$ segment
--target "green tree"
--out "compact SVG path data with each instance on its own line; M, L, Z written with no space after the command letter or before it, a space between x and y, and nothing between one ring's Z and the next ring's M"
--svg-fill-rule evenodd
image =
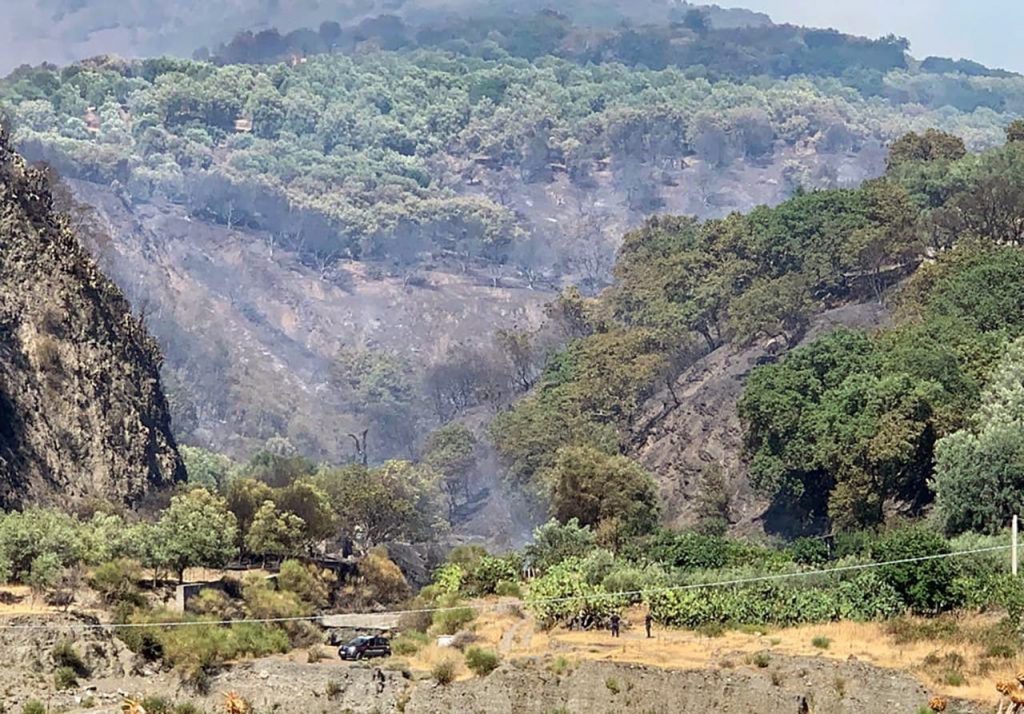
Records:
M1006 129L1006 139L1007 143L1012 143L1022 141L1024 141L1024 120L1020 119L1016 119L1009 124Z
M567 447L559 450L551 475L551 498L553 515L561 522L566 523L572 520L600 531L603 524L610 524L620 537L636 536L651 532L658 523L658 498L653 478L636 463L621 455L609 455L590 447Z
M1019 513L1024 505L1024 352L1024 340L1019 339L1011 345L982 396L981 405L968 426L939 440L935 448L935 474L931 484L936 494L936 504L949 532L975 531L995 534L1004 528L1014 514Z
M301 539L307 550L335 535L337 530L336 517L328 496L315 482L312 477L305 477L274 493L273 499L281 513L289 513L299 518L302 523Z
M391 540L417 541L444 529L442 498L436 475L432 471L404 461L390 461L376 468L352 466L323 471L316 477L316 482L328 496L337 515L341 530L365 551Z
M284 557L296 554L301 549L305 524L302 519L290 512L281 512L273 501L267 500L259 508L245 536L245 546L248 551L261 556L265 561L268 556L277 557Z
M274 493L273 489L263 482L248 478L234 479L229 485L225 497L227 507L236 519L239 536L239 545L244 547L244 537L248 532L261 506L268 500L273 500Z
M225 500L204 489L196 489L182 495L175 496L155 527L155 537L162 545L162 560L177 574L179 582L183 582L185 570L190 567L224 567L236 554L237 520L227 507Z
M527 564L541 571L545 571L558 563L570 558L582 558L597 547L593 531L588 526L581 526L578 520L571 519L563 524L555 519L535 529L532 535L532 541L523 549Z
M911 132L904 135L895 141L890 147L887 166L890 170L908 162L953 161L963 158L966 154L966 148L962 139L954 135L934 129L928 129L922 134Z
M879 568L880 578L897 591L905 604L916 612L924 614L934 614L961 605L961 596L956 586L959 567L955 560L947 558L936 558L919 562L896 563ZM877 562L892 562L930 556L940 556L950 553L949 545L940 534L918 527L894 531L884 536L872 548L872 558Z
M234 464L230 458L198 447L183 445L178 447L184 460L189 482L216 492L223 492L227 486L234 468Z
M459 505L467 503L470 498L470 480L476 461L477 439L470 430L461 424L452 423L435 430L428 439L423 458L425 463L441 475L441 486L445 493L448 503L449 520L453 519L455 512Z

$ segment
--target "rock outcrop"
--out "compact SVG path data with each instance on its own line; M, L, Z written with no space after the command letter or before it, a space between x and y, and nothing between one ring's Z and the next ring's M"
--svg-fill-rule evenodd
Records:
M634 428L630 453L654 475L658 483L667 520L676 528L693 525L698 494L707 491L706 478L715 469L721 474L729 500L729 514L733 532L748 533L764 529L763 518L769 503L751 488L743 451L743 431L737 409L748 374L759 364L783 358L785 349L775 344L757 344L742 348L726 345L705 356L680 376L673 387L678 403L665 391L653 398ZM887 325L889 317L887 309L879 303L857 303L829 310L816 317L801 344L840 327L871 330Z
M101 273L72 234L67 218L53 212L51 192L42 173L26 166L0 128L0 507L9 508L31 503L70 505L97 498L131 505L153 488L169 485L185 475L171 430L169 413L159 380L160 351L131 311L121 292Z

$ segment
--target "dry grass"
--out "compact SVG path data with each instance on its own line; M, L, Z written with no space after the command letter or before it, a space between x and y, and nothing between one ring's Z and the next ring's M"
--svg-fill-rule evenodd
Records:
M484 611L475 623L481 645L495 649L506 659L526 657L583 659L634 663L674 669L698 669L745 664L745 659L765 650L781 656L801 656L845 660L851 656L875 666L910 672L939 694L988 703L996 703L995 681L1012 678L1014 673L1024 669L1024 657L993 656L977 635L998 622L998 617L967 615L957 618L942 638L908 642L892 636L890 626L883 623L839 622L760 632L727 631L713 638L691 631L655 629L655 638L647 640L639 623L624 630L620 639L613 639L606 631L584 632L558 630L537 632L531 619L521 620L505 615ZM625 622L642 623L642 610L626 614ZM830 642L827 650L814 645L824 638Z

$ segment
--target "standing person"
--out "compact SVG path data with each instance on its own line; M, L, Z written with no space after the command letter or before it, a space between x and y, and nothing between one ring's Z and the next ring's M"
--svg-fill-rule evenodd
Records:
M648 612L645 617L645 624L646 636L648 639L652 637L652 630L653 618L650 612Z
M619 614L615 613L610 617L611 625L611 633L613 638L618 638L620 635L620 623L621 619Z
M377 695L381 695L384 692L386 681L385 675L381 669L377 668L372 676L375 683Z

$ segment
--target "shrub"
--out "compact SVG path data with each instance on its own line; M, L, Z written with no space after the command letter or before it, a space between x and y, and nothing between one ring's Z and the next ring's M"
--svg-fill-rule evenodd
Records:
M482 546L478 545L460 545L452 549L448 556L448 563L458 566L465 572L472 572L480 561L484 558L488 556L487 550Z
M392 640L391 645L393 654L400 656L410 656L415 654L430 641L428 636L422 632L412 631L404 633Z
M804 565L809 565L814 566L824 564L829 559L829 554L828 547L824 540L817 538L804 537L796 539L789 547L790 556L794 562Z
M344 685L340 682L335 680L329 680L326 685L326 695L329 700L333 700L339 698L344 693L345 689Z
M615 695L619 694L621 690L621 686L617 679L610 677L605 680L605 685L609 692Z
M819 649L827 649L830 647L831 641L828 637L822 636L817 636L812 639L812 646Z
M142 578L142 569L140 564L136 561L128 559L118 559L106 562L96 567L89 580L90 586L101 595L106 602L110 604L127 603L135 607L145 606L145 600L138 588L138 583Z
M71 642L66 640L61 640L54 647L51 654L53 661L58 668L64 668L69 670L75 675L81 677L87 677L90 673L89 669L82 658L74 648Z
M69 667L63 666L56 669L54 676L54 683L57 690L73 689L78 686L78 678L75 671Z
M475 619L476 615L475 611L469 607L454 607L440 610L433 613L432 624L435 631L440 634L453 635L470 622Z
M188 602L188 610L201 615L209 615L221 619L229 619L238 613L238 608L224 592L214 589L208 589L202 591L194 598Z
M573 518L564 524L554 520L534 530L532 542L526 546L524 553L528 563L539 570L544 571L570 557L582 558L595 548L595 536L589 527L580 525L577 519Z
M142 707L147 714L176 714L174 705L171 701L163 697L155 696L145 697L142 701Z
M431 671L431 678L439 685L444 686L449 684L454 681L456 673L456 665L454 661L446 658L434 665Z
M805 623L824 622L840 619L869 620L891 617L900 611L901 604L892 587L880 582L870 573L864 573L851 579L808 587L778 583L768 583L725 589L654 591L648 593L647 598L651 613L657 621L671 626L695 629L712 622L733 626L752 625L763 626L767 625L788 626Z
M951 609L962 602L956 591L955 583L958 572L958 564L949 559L942 559L882 566L879 570L881 578L895 589L905 604L916 612L931 614ZM950 552L948 544L940 534L918 527L891 532L879 540L872 549L872 557L878 563L912 558L921 556L942 555Z
M531 584L527 599L527 605L544 627L550 627L559 622L579 618L595 624L602 622L615 611L619 610L627 604L622 598L609 596L601 586L588 582L585 573L584 562L577 558L570 558L548 569L546 573Z
M22 708L22 714L46 714L46 709L44 705L37 700L30 700L24 704Z
M559 676L570 670L570 661L565 657L560 655L552 660L548 667L551 672Z
M453 595L458 594L462 591L463 585L466 575L466 571L462 566L455 563L446 563L438 568L434 573L433 580L433 585L437 593L444 595Z
M324 660L327 656L322 647L318 646L313 646L308 649L307 654L307 663L313 664Z
M677 533L670 531L662 531L651 539L647 547L649 557L668 566L685 570L719 569L728 563L728 551L727 542L724 538L694 533Z
M335 576L329 571L320 569L313 565L305 565L295 560L286 560L281 565L278 576L278 585L281 590L295 594L300 600L315 609L326 607L330 600L331 591L336 582Z
M469 574L466 581L466 586L471 594L481 596L495 593L499 584L503 582L514 582L519 579L522 565L520 558L514 554L503 557L483 556Z
M497 582L494 591L495 594L501 597L522 598L522 591L518 583L505 580Z
M771 656L766 652L760 652L750 656L750 663L759 668L767 668L771 661Z
M466 653L465 658L466 664L469 669L479 676L486 676L499 666L500 660L498 654L493 651L474 646L469 648Z
M367 597L382 604L394 603L409 597L411 590L402 572L396 564L387 557L386 553L375 551L366 556L359 564L359 574L363 584L368 590Z
M716 622L708 622L701 625L697 628L697 632L706 637L711 638L723 637L726 632L726 628L722 623Z
M643 601L642 591L649 589L662 587L669 582L666 575L659 565L649 565L644 567L619 566L610 572L602 582L602 586L605 591L611 593L629 593L624 598L633 605Z

